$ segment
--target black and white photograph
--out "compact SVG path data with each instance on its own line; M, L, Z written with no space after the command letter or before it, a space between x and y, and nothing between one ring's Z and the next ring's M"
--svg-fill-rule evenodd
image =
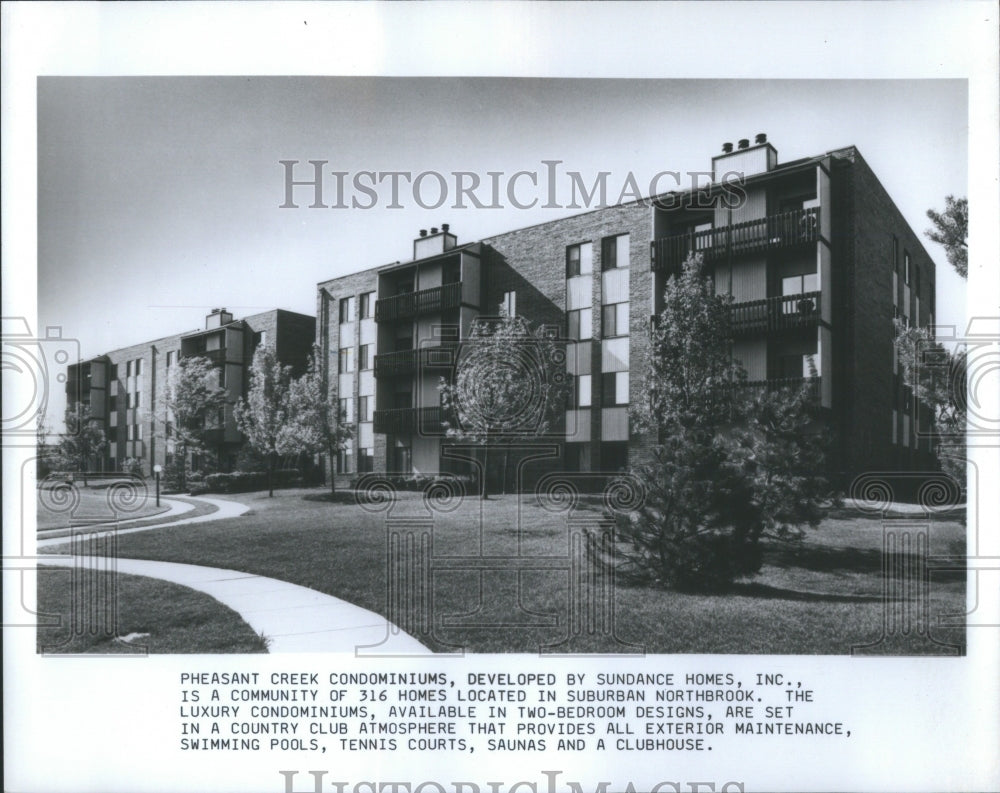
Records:
M55 6L4 4L3 360L5 726L9 790L540 791L991 790L997 779L997 545L998 351L996 9L986 3L920 5L910 14L895 4L707 4L367 4ZM764 36L771 50L742 57L732 43ZM550 51L565 20L572 52L564 64ZM210 43L232 29L242 38L217 52ZM46 47L28 46L28 32L45 29ZM607 35L617 55L591 51Z

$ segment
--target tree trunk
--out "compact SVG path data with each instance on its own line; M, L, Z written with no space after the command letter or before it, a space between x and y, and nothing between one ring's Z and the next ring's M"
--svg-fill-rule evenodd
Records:
M481 500L488 500L488 481L489 477L488 464L489 438L484 444L483 467L481 490Z
M328 463L330 482L330 492L333 496L336 492L335 471L336 467L335 460L336 454L336 450L332 444L328 448Z
M268 455L267 477L267 481L269 493L269 497L273 497L273 482L274 458L274 454L273 452Z

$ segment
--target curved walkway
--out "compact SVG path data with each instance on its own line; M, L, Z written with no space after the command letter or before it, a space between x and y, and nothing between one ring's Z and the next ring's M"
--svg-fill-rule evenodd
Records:
M156 561L119 558L114 562L117 572L166 580L207 594L237 612L250 627L268 641L268 651L274 653L297 652L342 652L365 656L409 656L433 654L425 646L378 614L308 588L282 581L232 570ZM56 555L38 557L39 566L106 568L108 562L103 557ZM216 518L215 513L202 519Z
M194 509L193 505L185 501L170 500L185 506L160 515L134 520L155 520L148 525L121 528L126 522L85 527L86 531L97 536L108 534L124 534L235 517L242 515L249 511L250 507L237 502L201 496L187 498L191 500L205 503L214 508L212 512L195 517L163 520L156 519L173 515L180 515ZM71 527L38 532L37 548L68 543L74 531ZM78 531L85 530L81 527Z

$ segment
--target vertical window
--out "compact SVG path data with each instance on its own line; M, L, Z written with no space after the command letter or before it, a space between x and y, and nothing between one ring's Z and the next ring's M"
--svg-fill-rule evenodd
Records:
M341 398L339 401L339 405L341 420L347 423L354 423L353 406L354 398Z
M134 441L135 428L135 424L128 424L127 427L127 441Z
M143 359L136 359L135 364L135 374L140 377L143 373Z
M342 347L339 351L339 357L338 370L340 374L354 372L353 348L349 347Z
M629 234L618 235L618 236L605 238L602 242L602 270L609 270L619 268L627 268L629 265Z
M606 305L602 307L602 337L624 336L629 334L629 303L624 302L615 304Z
M372 352L373 348L373 344L362 344L359 349L359 370L367 370L372 368L373 364L373 356Z
M374 409L374 397L369 395L370 396L359 396L359 422L369 422L373 421Z
M504 293L503 299L500 304L499 308L500 314L508 317L512 317L516 316L516 292L512 291L509 291Z
M339 320L341 324L353 321L355 314L355 299L352 295L351 297L341 298L339 304Z
M905 285L909 286L911 282L911 266L910 257L909 253L904 251L904 281Z
M337 454L337 473L344 474L353 473L353 449L349 448L340 449Z
M118 365L113 363L110 367L110 380L113 381L118 379Z
M374 471L374 456L373 447L359 448L358 473L368 473Z
M592 274L592 244L588 242L574 245L568 247L566 253L566 268L567 278L588 274Z
M894 235L892 239L892 264L893 272L898 272L899 268L899 247L898 238Z
M133 371L134 362L130 360L126 362L126 377L132 377L134 372Z
M361 319L371 318L374 312L375 292L365 292L360 297L359 315Z
M572 409L580 409L592 406L592 375L578 375L573 382L572 399Z
M602 374L601 378L602 396L602 406L607 407L625 405L629 404L629 372L611 372Z
M592 308L587 308L567 312L567 328L568 338L572 340L584 340L592 338Z
M166 365L168 368L172 366L174 362L175 356L175 351L168 351L166 354Z

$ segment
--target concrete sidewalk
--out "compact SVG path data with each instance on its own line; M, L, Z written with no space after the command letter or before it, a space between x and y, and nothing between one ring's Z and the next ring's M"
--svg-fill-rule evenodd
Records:
M277 580L232 570L154 561L119 558L113 563L119 573L162 579L205 593L237 612L252 629L269 640L268 650L272 653L305 652L339 652L367 656L411 656L432 654L430 650L378 614L308 588ZM89 556L46 555L38 557L39 566L107 568L107 559Z
M86 528L86 532L99 536L111 533L119 535L137 532L224 519L242 515L249 511L250 507L237 502L201 496L188 498L209 504L215 509L211 513L195 517L166 520L149 525L126 528L108 528L111 523ZM37 547L47 547L68 543L74 531L73 529L56 529L39 532L39 538L36 543ZM152 516L153 519L172 514L181 514L194 508L187 504L189 509ZM41 535L60 531L60 536L41 537Z

